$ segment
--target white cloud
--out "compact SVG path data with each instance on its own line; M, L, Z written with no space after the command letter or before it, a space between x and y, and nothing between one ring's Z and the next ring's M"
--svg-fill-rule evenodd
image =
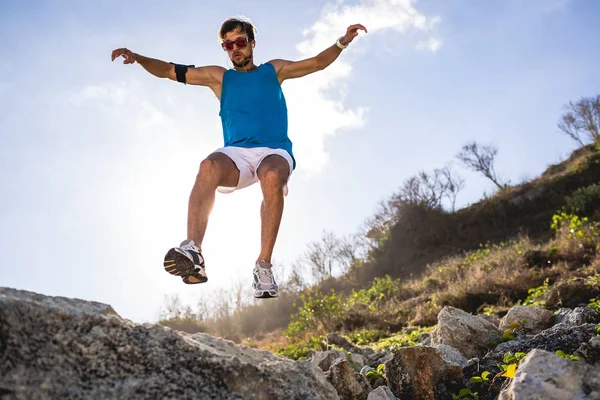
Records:
M438 40L432 37L433 38L430 38L426 41L422 41L418 42L416 47L418 51L423 51L427 50L433 52L431 53L435 53L441 48L442 44L441 41Z
M296 81L285 82L288 102L290 125L290 135L294 142L294 151L300 162L298 168L310 172L316 172L322 169L329 159L325 147L325 139L341 130L362 127L366 122L368 107L360 107L350 109L345 106L344 97L348 89L345 82L352 72L352 67L348 59L364 53L366 49L364 45L375 35L383 33L404 33L411 29L429 34L441 20L439 16L426 17L414 7L415 0L361 0L353 5L342 2L325 4L318 20L302 33L308 38L296 46L302 58L312 57L332 45L336 39L344 34L348 26L357 23L364 25L369 33L359 31L359 35L341 57L324 70ZM441 46L443 42L431 36L427 41L418 42L417 48L435 53Z

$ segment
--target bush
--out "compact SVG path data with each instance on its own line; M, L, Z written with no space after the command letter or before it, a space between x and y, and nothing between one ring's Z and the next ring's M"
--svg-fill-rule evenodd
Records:
M597 219L600 217L600 184L593 184L588 186L580 188L567 197L566 198L566 208L567 212L574 214L590 217Z
M331 332L343 313L342 300L341 295L336 295L332 288L330 296L317 291L309 291L300 297L303 303L298 309L297 313L292 314L290 323L283 335L288 338L299 338L308 331L322 333Z

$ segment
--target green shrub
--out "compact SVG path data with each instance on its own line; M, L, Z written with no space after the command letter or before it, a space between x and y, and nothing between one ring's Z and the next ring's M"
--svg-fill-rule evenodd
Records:
M306 357L310 354L315 351L319 351L323 350L326 345L326 341L325 336L311 336L306 340L295 343L290 344L282 348L276 349L275 353L294 360L298 360L302 358Z
M284 333L285 338L297 338L307 332L325 333L333 330L335 324L343 313L343 305L341 295L336 295L332 288L330 296L317 291L309 291L300 297L303 303L298 309L298 312L291 315L291 321Z
M528 297L523 301L522 305L529 306L539 306L543 307L546 303L540 299L549 291L549 278L546 278L543 285L536 288L532 288L528 290Z
M571 213L581 215L592 216L598 212L600 208L600 184L596 183L588 186L579 188L569 196L565 198L566 204L566 210Z
M389 334L380 330L376 329L361 329L348 333L347 335L351 342L357 345L367 345L378 341L389 336Z
M387 300L392 296L401 290L402 287L400 279L393 279L387 274L384 278L375 278L369 289L362 289L358 291L353 291L349 298L349 302L354 304L359 302L366 303L373 303ZM375 304L371 304L372 307L375 307Z

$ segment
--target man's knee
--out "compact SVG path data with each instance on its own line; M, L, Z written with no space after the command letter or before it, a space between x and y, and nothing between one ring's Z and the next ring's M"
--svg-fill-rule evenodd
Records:
M287 181L289 174L289 166L287 161L282 156L271 156L264 161L259 168L258 174L261 183L271 186L283 186Z
M205 159L201 161L199 171L197 176L197 180L210 181L218 185L232 187L236 186L239 179L239 172L235 164L232 159L223 153L216 152L211 154Z
M219 161L213 158L207 158L202 160L200 164L199 172L199 176L205 175L216 176L220 176L222 173L222 169L220 165Z

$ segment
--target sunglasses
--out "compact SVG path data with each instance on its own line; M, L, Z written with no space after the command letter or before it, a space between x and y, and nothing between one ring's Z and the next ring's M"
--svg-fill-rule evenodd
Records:
M242 48L246 47L248 43L248 39L246 38L239 38L234 41L228 40L223 41L221 45L222 45L222 48L226 51L230 51L234 49L234 43L238 48Z

